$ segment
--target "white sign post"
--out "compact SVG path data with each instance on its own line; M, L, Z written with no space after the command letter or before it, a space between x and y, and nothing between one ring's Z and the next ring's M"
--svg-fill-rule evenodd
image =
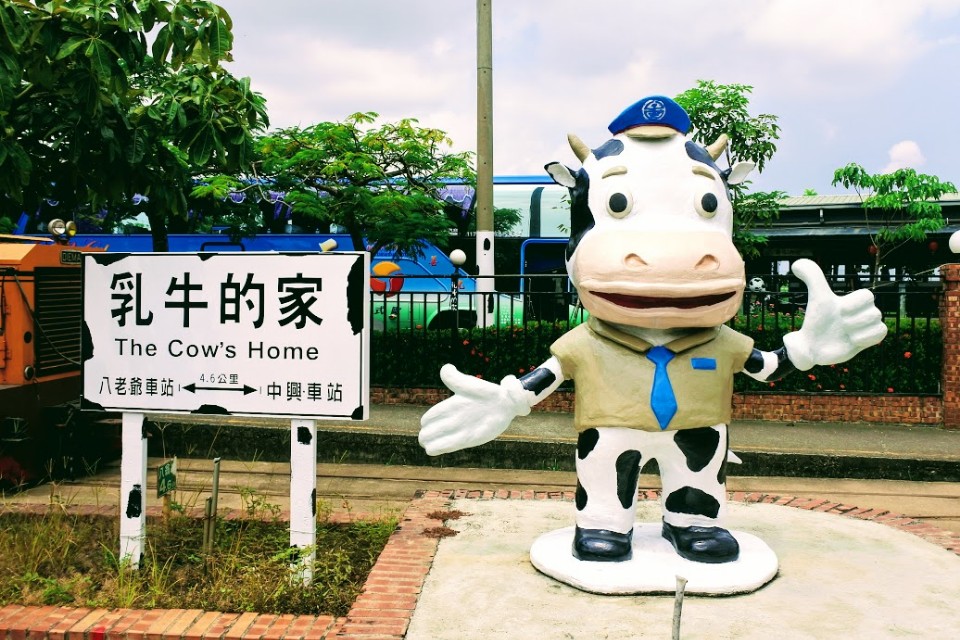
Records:
M294 579L299 579L305 585L312 582L314 564L316 553L316 488L317 484L316 463L317 446L316 441L316 423L312 420L293 420L291 426L291 477L290 500L290 545L302 550L292 567Z
M82 382L85 403L124 413L121 494L126 497L121 526L121 553L134 567L139 563L144 535L146 472L146 442L141 433L144 414L152 412L283 417L291 418L291 544L311 549L315 540L316 419L366 420L369 410L369 256L365 253L85 254L83 283L84 339ZM301 562L312 571L312 553Z
M120 561L127 559L132 567L138 566L145 539L145 527L147 472L147 441L143 429L145 417L143 413L124 412L122 416L121 439L122 447L121 470Z

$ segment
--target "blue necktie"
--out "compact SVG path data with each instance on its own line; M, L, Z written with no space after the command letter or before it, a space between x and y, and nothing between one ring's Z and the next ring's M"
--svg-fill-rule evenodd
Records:
M669 423L676 413L678 408L676 400L667 372L667 364L673 359L674 354L664 346L654 346L647 352L646 357L656 365L650 400L651 408L660 425L661 430L666 429Z

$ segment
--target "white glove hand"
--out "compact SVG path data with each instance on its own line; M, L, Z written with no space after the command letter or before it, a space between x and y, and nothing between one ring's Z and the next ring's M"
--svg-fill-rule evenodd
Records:
M787 334L783 339L790 361L800 370L807 370L816 365L834 364L848 360L864 349L879 343L888 332L879 309L875 306L873 293L865 288L843 296L838 296L832 292L819 266L811 260L801 258L792 265L792 272L805 283L808 289L808 302L803 324L800 330Z
M455 394L432 407L422 416L419 441L428 455L437 455L475 446L489 442L505 431L515 417L529 414L533 392L526 390L515 376L506 376L499 385L461 373L451 364L445 364L440 371L441 380Z

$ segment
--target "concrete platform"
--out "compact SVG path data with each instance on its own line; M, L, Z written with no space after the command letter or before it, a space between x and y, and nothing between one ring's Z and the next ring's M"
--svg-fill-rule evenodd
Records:
M687 597L682 607L681 637L741 640L849 638L954 638L960 628L960 557L918 537L876 522L778 505L731 503L728 525L755 535L770 545L780 559L780 572L772 582L750 594L726 597ZM570 502L550 500L533 501L460 499L450 507L470 514L446 524L460 534L441 540L405 637L409 640L465 640L499 638L671 638L674 596L597 596L560 583L538 572L529 561L529 549L540 534L570 524L574 507ZM654 501L641 502L637 520L657 520L660 508Z

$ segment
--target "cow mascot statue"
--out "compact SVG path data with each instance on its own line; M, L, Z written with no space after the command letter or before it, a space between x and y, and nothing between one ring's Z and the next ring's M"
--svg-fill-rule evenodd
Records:
M613 568L609 563L629 563L638 543L634 534L638 476L644 463L655 457L662 480L662 524L656 530L686 562L736 565L741 552L737 537L722 526L726 503L725 468L728 457L728 425L731 419L733 375L741 372L761 381L775 380L792 371L841 362L883 339L887 329L868 289L840 297L832 293L819 267L810 260L798 260L791 269L808 287L809 296L803 328L784 336L782 347L770 353L754 348L752 339L725 326L741 306L745 282L745 265L732 241L733 213L727 185L741 183L754 165L742 162L722 171L715 163L726 147L726 135L706 148L687 138L691 119L674 100L652 95L627 108L608 126L613 137L593 150L572 134L568 141L583 167L575 171L557 162L545 166L554 181L569 189L571 201L570 239L566 251L566 269L590 318L551 345L552 358L522 377L507 376L498 385L464 374L448 363L440 370L441 379L455 394L424 413L419 441L430 456L486 443L501 434L516 416L523 416L567 379L575 380L577 444L576 521L564 554L571 565ZM603 593L602 584L586 588Z

